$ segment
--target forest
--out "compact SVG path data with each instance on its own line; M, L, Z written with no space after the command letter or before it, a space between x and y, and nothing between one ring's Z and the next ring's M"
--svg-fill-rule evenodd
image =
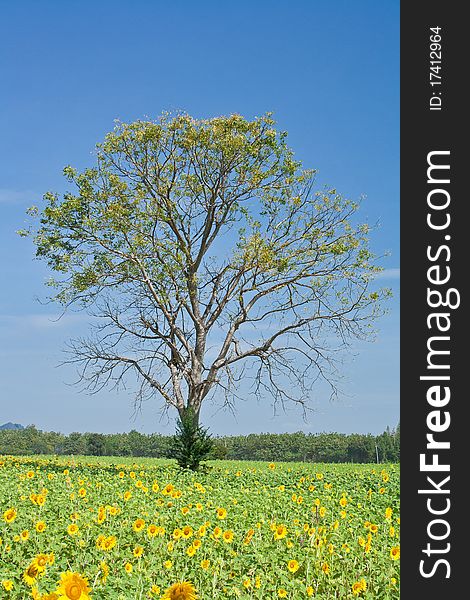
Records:
M387 428L381 435L329 433L265 433L219 437L214 437L213 459L283 461L297 461L331 463L398 463L400 459L400 424L394 429ZM127 433L106 434L90 432L84 433L74 432L67 435L56 432L43 431L31 425L23 429L11 430L0 430L0 455L74 455L167 458L169 451L171 436L154 433L144 434L134 430Z

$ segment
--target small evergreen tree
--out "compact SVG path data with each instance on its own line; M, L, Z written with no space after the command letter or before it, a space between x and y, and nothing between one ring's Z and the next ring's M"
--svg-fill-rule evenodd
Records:
M213 449L214 444L213 440L207 430L201 427L198 423L197 417L192 407L188 407L179 417L177 423L176 432L171 441L169 452L169 457L176 459L181 468L195 471L199 469L201 462L209 457Z

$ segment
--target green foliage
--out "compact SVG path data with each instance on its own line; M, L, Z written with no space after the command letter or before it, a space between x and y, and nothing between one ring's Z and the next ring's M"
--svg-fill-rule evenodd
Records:
M198 120L186 114L163 114L156 121L119 122L96 148L96 165L81 171L67 165L63 172L70 189L61 196L50 191L44 195L44 203L27 211L35 225L18 233L33 236L37 258L45 261L51 271L51 299L64 305L89 310L100 322L89 339L81 338L69 345L85 386L94 391L135 377L137 403L156 396L178 411L189 405L198 413L208 394L218 387L228 396L236 395L233 384L241 375L255 379L255 389L270 393L276 405L292 400L307 404L311 388L320 377L331 385L333 395L338 348L346 349L350 339L371 337L371 324L382 312L381 304L388 291L368 289L379 269L369 248L369 227L357 221L358 204L329 187L314 192L315 169L305 169L288 146L286 132L278 131L271 113L249 120L238 114ZM98 444L89 451L108 451Z
M375 463L378 459L380 463L398 463L400 459L400 435L399 424L395 430L388 429L378 436L359 434L322 433L318 434L306 434L302 432L277 434L269 433L211 438L213 449L209 457L212 459L277 461L282 462L343 463L348 462ZM169 456L174 437L157 434L143 434L136 431L114 434L72 433L66 436L55 432L44 432L31 426L23 430L0 430L0 454L11 455L55 454L60 455L97 455L121 457L140 457L163 458Z
M190 407L184 410L177 421L177 430L172 440L169 453L169 457L176 459L181 468L196 471L199 469L202 461L208 459L211 455L213 449L214 443L209 433L199 425L197 417L193 409Z

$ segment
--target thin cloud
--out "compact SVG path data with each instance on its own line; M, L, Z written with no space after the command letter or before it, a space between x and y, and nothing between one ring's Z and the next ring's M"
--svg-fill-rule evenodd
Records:
M81 314L66 314L62 316L59 314L49 314L29 313L31 314L17 315L12 315L0 314L0 325L17 328L22 327L29 329L45 329L57 327L65 327L91 320L88 315Z
M400 268L388 268L390 269L386 269L378 274L377 273L376 279L399 279L400 277Z
M30 190L17 190L4 188L0 188L0 204L4 205L7 204L22 204L28 202L32 204L38 198L38 194Z

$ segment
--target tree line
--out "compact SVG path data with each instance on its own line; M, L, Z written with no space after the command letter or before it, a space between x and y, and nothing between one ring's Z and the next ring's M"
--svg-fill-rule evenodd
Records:
M352 462L360 463L391 462L400 462L400 425L393 429L387 428L381 435L328 433L267 433L219 437L214 438L213 459L241 460L329 462L331 463ZM104 434L91 432L83 433L74 432L67 435L39 430L33 424L22 430L0 430L0 454L9 455L75 455L165 458L169 456L172 437L156 433L144 434L134 430L127 433Z

